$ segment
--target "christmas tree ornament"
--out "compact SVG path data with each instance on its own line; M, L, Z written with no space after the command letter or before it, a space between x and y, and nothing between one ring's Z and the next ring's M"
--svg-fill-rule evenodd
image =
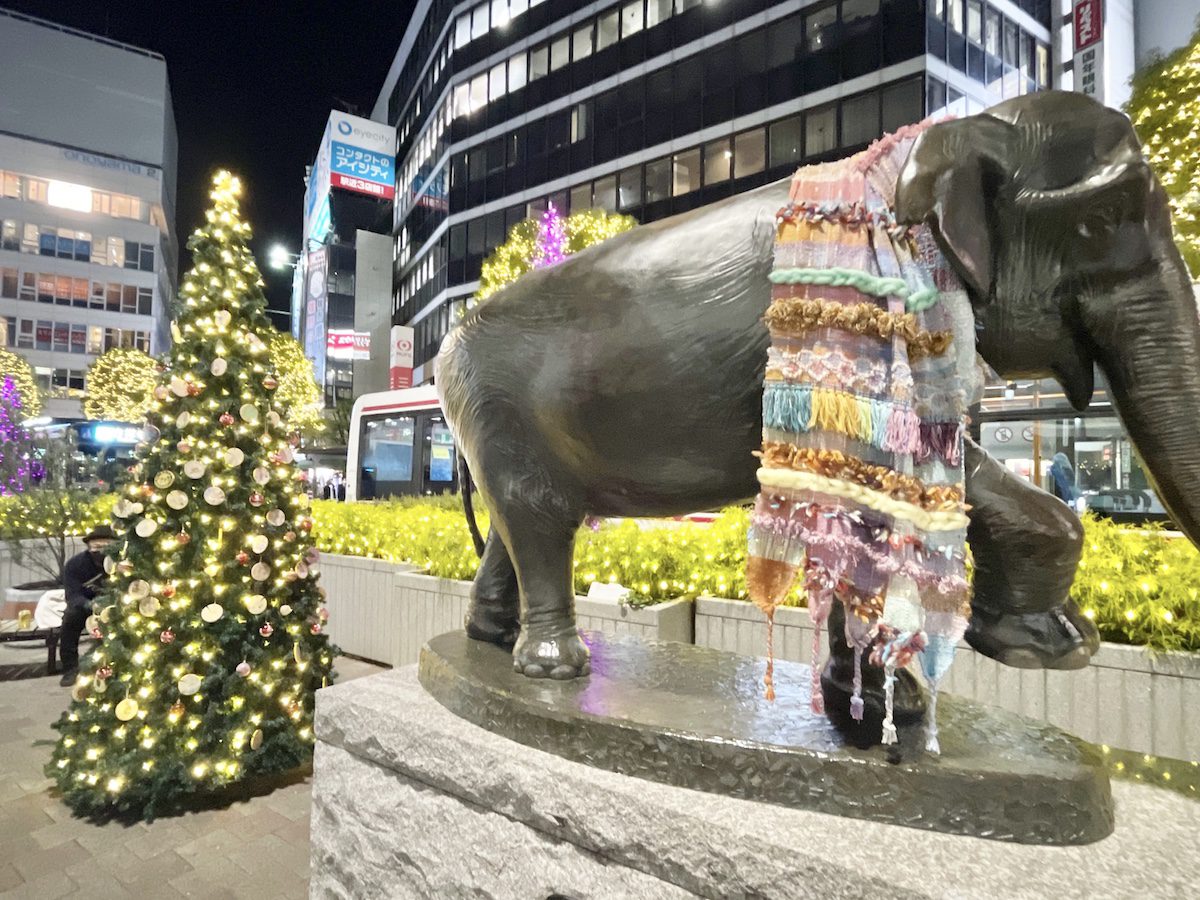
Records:
M271 572L271 568L267 563L260 561L251 568L251 576L257 581L266 581L270 576Z
M269 540L265 535L257 534L250 537L250 543L251 551L257 554L261 554L265 552L269 545Z
M278 527L282 526L286 522L286 517L283 511L279 509L273 509L267 513L266 520L271 526Z
M268 603L266 597L261 594L254 594L246 598L245 603L246 608L251 614L258 615L266 611Z
M265 466L259 466L254 468L252 475L254 482L259 485L264 486L270 481L270 472Z
M113 671L110 666L105 665L98 667L95 673L96 677L102 680L106 680L112 677Z
M204 622L211 624L216 622L221 619L224 614L224 609L220 604L214 603L210 603L202 608L201 613L201 617Z
M145 579L138 579L131 582L128 588L128 593L135 599L139 599L148 596L151 590L150 585Z
M192 418L191 413L185 410L178 415L176 419L176 427L182 430L189 426Z
M169 709L169 715L176 720L184 714L185 708L181 700L176 700Z
M181 532L175 535L175 541L182 547L190 543L191 539L190 535L185 532Z
M205 463L199 460L190 460L184 463L183 470L185 475L193 480L203 477L206 471L206 467Z
M219 329L224 329L228 327L232 320L232 315L228 310L220 309L215 312L214 317L214 321Z
M132 564L128 559L124 559L117 562L116 567L117 573L121 575L129 575L133 570Z
M215 358L210 366L210 371L212 375L218 377L222 376L226 373L228 366L227 360L222 357Z
M93 692L100 694L105 692L108 685L106 679L95 677L91 685Z
M147 538L154 534L157 530L158 524L155 520L147 518L140 519L135 527L135 533L140 537Z
M322 625L319 623L313 623L310 628L311 634L316 635L320 634L322 630Z
M88 694L87 686L77 680L71 692L72 699L76 702L84 702Z
M168 389L164 385L159 385L154 388L152 393L155 399L161 402L166 401L169 395Z
M294 641L293 646L292 655L295 662L298 663L303 662L303 657L301 651L300 644Z
M100 622L107 624L110 620L112 611L115 608L114 605L106 605L100 610L99 615Z
M260 627L259 632L262 637L266 638L272 635L274 630L270 623L265 623Z
M171 393L180 398L188 396L188 382L177 376L173 376L170 381L169 386Z
M279 382L274 377L269 375L263 379L263 386L269 390L273 390L277 388Z
M292 542L298 537L295 531L290 530L284 533L284 538L286 542Z
M202 389L201 385L190 381L187 386L187 390L188 396L197 396L201 393Z
M257 491L254 491L249 495L248 500L251 506L258 507L262 506L265 501L264 495Z
M159 601L154 596L150 596L141 599L138 606L140 614L145 617L150 618L154 616L158 613L160 606Z
M89 632L99 627L99 620L97 616L93 614L94 615L89 615L85 621L85 629Z
M221 488L214 485L205 489L203 496L205 502L212 506L217 506L223 504L226 498L225 492Z
M163 584L159 590L159 593L165 598L170 598L174 596L176 592L175 586L171 584Z
M228 412L224 412L219 417L218 421L223 426L228 427L234 424L236 420L233 415Z
M263 733L261 729L255 729L250 739L250 748L256 751L261 748L263 740Z
M225 451L223 458L226 466L230 468L236 468L241 466L245 459L245 455L243 451L236 446Z
M150 445L157 443L161 436L161 432L158 427L152 424L147 424L143 430L143 443Z
M144 510L144 506L142 503L134 501L132 505L132 512L135 514L141 514Z
M118 518L127 518L133 514L133 502L124 498L120 498L113 506L113 515Z
M181 490L173 490L166 495L166 503L172 510L181 510L188 505L188 495Z
M175 447L180 454L188 454L191 450L191 446L189 442L185 440L180 440Z
M252 670L250 665L245 659L242 662L238 664L235 670L238 675L244 678L249 676Z
M158 473L154 476L154 483L157 488L165 490L171 486L175 481L175 477L172 472L163 470Z
M239 410L239 416L245 423L252 424L258 422L259 418L259 410L255 405L247 403L242 405Z
M115 706L115 714L117 719L123 722L129 721L136 717L139 708L136 700L127 697Z
M187 673L179 679L178 686L179 693L185 696L190 696L196 694L200 689L202 683L202 679L199 675L192 673Z
M307 577L309 570L307 564L302 561L296 564L294 571L299 578Z
M243 550L240 550L235 556L235 561L240 565L244 565L248 564L251 558L250 554Z
M282 418L279 413L274 410L270 410L267 415L267 422L273 427L278 428L282 423Z
M284 616L290 615L292 611L292 607L287 604L282 604L279 609L280 614Z
M160 632L159 639L162 644L170 644L174 642L175 638L175 634L169 627Z
M109 556L105 556L103 563L103 568L106 574L112 575L116 568L116 560Z

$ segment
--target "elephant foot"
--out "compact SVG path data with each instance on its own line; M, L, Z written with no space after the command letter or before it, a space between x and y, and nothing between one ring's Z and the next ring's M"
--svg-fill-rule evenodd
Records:
M477 599L472 598L464 623L467 635L473 639L510 648L515 644L520 633L520 626L516 603L506 603L502 601Z
M565 680L588 675L590 671L590 652L573 625L566 627L550 628L525 626L513 650L514 670L527 677Z
M1020 668L1071 670L1085 667L1099 647L1099 634L1093 622L1081 614L1073 601L1069 600L1061 606L1045 612L1015 613L997 613L978 606L974 607L966 638L970 646L980 653L1008 666Z
M865 748L880 744L886 708L882 669L863 661L863 682L860 696L863 701L863 717L857 721L851 714L851 703L853 695L853 659L845 656L835 656L830 659L820 677L826 716L844 738L856 747ZM926 698L915 677L905 669L895 671L893 698L893 723L898 728L921 724L925 718L927 707Z

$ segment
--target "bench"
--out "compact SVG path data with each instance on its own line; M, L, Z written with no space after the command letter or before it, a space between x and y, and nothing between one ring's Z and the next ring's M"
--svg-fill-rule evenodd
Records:
M33 628L25 629L19 629L19 622L16 620L0 621L0 643L27 641L44 641L48 652L48 674L54 674L58 671L57 660L57 653L61 628L57 627L46 629Z

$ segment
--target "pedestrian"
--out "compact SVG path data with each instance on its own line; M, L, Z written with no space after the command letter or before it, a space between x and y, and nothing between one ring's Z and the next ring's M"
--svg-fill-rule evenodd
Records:
M74 684L78 670L79 658L79 641L87 619L91 615L93 600L103 588L106 577L103 566L104 551L117 537L109 526L101 525L96 527L84 537L85 550L68 560L64 568L63 578L66 604L60 637L60 654L64 672L59 684L69 686Z

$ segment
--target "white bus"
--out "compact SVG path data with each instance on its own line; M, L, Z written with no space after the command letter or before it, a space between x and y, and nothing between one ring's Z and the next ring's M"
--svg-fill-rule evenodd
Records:
M366 394L356 399L352 410L347 451L346 500L372 500L396 496L440 494L457 491L457 447L443 417L435 387L422 387Z

